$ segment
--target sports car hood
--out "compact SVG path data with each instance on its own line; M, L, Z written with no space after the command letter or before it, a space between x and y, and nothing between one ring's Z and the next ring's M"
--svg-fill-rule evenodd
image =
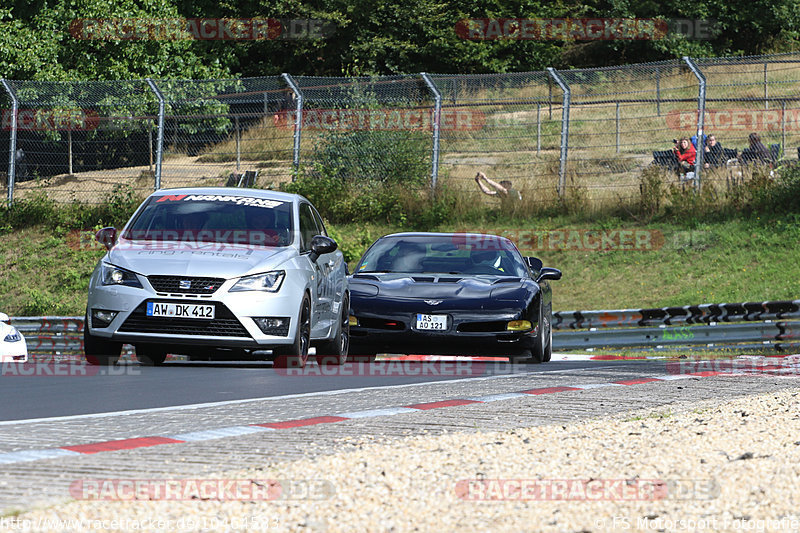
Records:
M363 273L352 276L350 280L350 289L353 296L377 296L381 298L398 299L406 298L417 299L463 300L474 299L516 300L525 299L538 290L538 286L531 279L499 276L469 276L429 274Z
M107 254L105 260L112 264L146 276L156 274L169 275L202 276L230 278L266 271L279 266L298 252L292 247L247 246L217 243L145 242L122 240Z

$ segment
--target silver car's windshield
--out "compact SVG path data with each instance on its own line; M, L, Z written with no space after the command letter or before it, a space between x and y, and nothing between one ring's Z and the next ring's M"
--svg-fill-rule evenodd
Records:
M409 236L387 237L378 240L366 253L357 267L356 273L381 272L414 273L440 273L523 277L528 275L526 267L520 254L509 242L494 236L465 237L461 234L451 236Z
M151 197L123 234L121 238L137 241L165 241L206 242L283 247L291 244L292 226L292 202L233 196L176 195Z

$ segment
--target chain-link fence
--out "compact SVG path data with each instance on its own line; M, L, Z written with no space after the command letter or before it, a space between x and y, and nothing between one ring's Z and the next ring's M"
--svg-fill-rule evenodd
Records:
M14 197L23 199L42 190L59 202L98 202L109 199L116 187L123 185L142 190L152 189L153 180L147 176L145 170L152 167L155 159L152 142L154 119L156 114L155 99L144 80L112 82L66 82L10 81L5 84L7 96L15 101L17 112L15 117L9 111L4 118L4 129L10 129L9 153L14 152Z
M567 175L564 194L588 198L593 201L609 202L634 199L638 194L641 171L654 160L653 151L671 149L676 134L668 129L664 121L674 110L686 108L696 109L698 98L698 82L685 63L676 60L672 61L605 68L560 71L559 73L569 87L571 95L569 129ZM689 137L696 126L695 120L687 129Z
M44 82L3 80L0 95L3 118L2 194L10 201L41 192L58 202L102 202L125 190L143 196L154 188L193 185L276 187L299 176L336 176L366 184L397 181L421 189L440 184L480 197L474 178L478 171L495 181L509 180L531 206L574 197L593 205L636 200L643 170L656 167L677 184L688 176L705 187L721 188L746 178L749 168L762 162L775 167L797 158L800 141L800 53L750 57L685 59L605 68L484 75L422 74L360 78L293 77L289 75L231 80L140 80L109 82ZM700 155L692 168L677 168L671 154L675 139L694 137Z
M529 72L525 73L482 75L431 75L432 80L441 93L443 113L452 117L450 121L442 121L440 174L453 188L477 192L478 188L473 180L479 171L495 182L508 180L530 203L545 203L553 199L557 188L561 139L562 95L558 86L547 72Z
M297 90L304 102L301 114L296 111L289 114L285 123L297 125L301 115L301 164L304 175L326 174L362 183L366 186L379 182L396 182L425 188L431 181L434 95L421 75L338 79L304 76L295 78Z

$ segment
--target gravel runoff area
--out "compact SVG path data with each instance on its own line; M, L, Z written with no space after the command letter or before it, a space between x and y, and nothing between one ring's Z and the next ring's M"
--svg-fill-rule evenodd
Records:
M287 462L267 462L263 468L204 476L205 480L233 480L225 487L185 483L171 489L125 485L121 482L84 486L78 494L108 498L129 498L136 491L172 491L169 498L156 501L93 501L84 499L0 519L0 530L277 531L569 531L800 531L800 407L796 388L730 400L711 400L638 411L586 421L504 431L415 436L383 442L375 438L350 439L337 453ZM218 490L241 501L206 499ZM280 480L275 486L264 480Z

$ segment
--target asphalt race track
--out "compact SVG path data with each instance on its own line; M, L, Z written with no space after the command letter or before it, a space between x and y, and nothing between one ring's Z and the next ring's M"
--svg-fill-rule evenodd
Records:
M144 367L132 362L105 369L68 361L63 367L3 364L1 379L4 401L0 406L0 513L70 499L69 487L77 480L95 477L156 478L183 477L242 469L269 462L286 461L332 453L362 439L396 440L415 435L499 430L559 424L642 409L692 409L704 401L716 401L796 387L800 355L777 358L744 358L746 371L731 371L730 362L667 361L662 359L615 360L611 358L553 354L553 361L538 366L469 359L438 361L395 360L348 364L330 371L311 363L304 371L273 369L269 363L170 362L160 367Z
M0 421L10 421L103 413L270 398L292 395L470 379L500 378L504 376L603 368L602 362L571 357L567 360L556 360L540 365L510 364L503 362L451 358L435 361L411 361L400 358L381 360L371 363L349 363L340 369L328 367L324 369L311 362L304 371L273 369L271 363L229 362L168 362L159 367L145 367L134 362L107 368L68 363L56 366L51 363L6 364L2 377L4 397L24 399L24 401L0 402ZM616 371L627 367L639 370L648 367L651 372L663 371L663 362L630 361L613 363Z

